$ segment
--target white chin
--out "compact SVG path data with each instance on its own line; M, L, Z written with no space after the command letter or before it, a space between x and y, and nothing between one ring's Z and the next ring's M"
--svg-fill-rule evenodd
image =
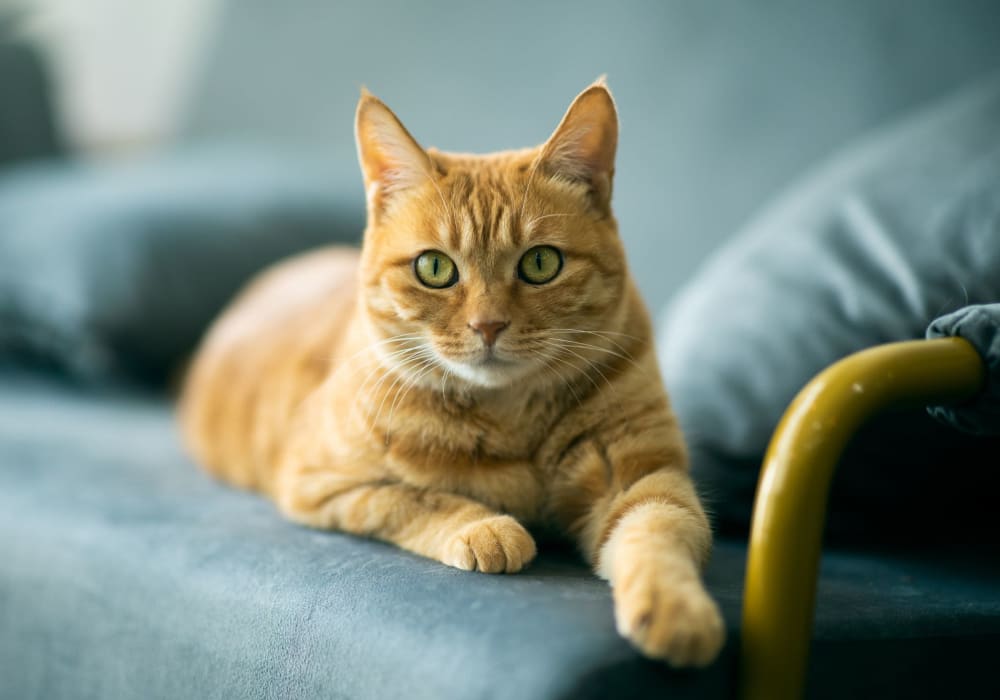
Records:
M496 388L509 385L524 375L527 368L522 364L503 363L487 364L468 364L445 361L448 370L454 375L471 384L486 388Z

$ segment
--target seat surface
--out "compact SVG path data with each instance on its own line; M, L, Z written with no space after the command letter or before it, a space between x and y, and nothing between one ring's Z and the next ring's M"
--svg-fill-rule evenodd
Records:
M0 698L239 698L386 697L433 698L726 697L733 694L744 546L720 541L706 577L726 616L731 635L721 659L708 672L679 672L641 658L615 633L609 590L568 551L543 545L543 556L521 575L497 576L461 572L375 542L304 529L283 521L267 500L211 482L182 454L168 403L154 397L94 396L29 381L8 379L0 389ZM1000 652L1000 567L951 554L946 567L926 556L832 553L824 558L810 686L812 697L832 697L908 686L929 694L990 684L988 659Z

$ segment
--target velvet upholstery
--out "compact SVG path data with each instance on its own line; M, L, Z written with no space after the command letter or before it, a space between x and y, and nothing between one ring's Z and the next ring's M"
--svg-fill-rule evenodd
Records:
M707 574L708 586L721 603L731 636L720 660L706 672L678 672L642 658L615 633L609 590L567 548L544 542L540 559L520 575L496 576L462 572L376 542L300 528L283 520L267 500L214 483L182 454L169 404L157 396L84 392L51 383L7 376L0 383L0 697L43 700L117 698L519 698L724 698L733 694L745 545L720 540ZM1000 652L1000 559L927 548L918 551L871 554L832 552L824 558L810 684L812 697L867 697L890 688L899 696L963 695L991 686L994 670L988 660Z

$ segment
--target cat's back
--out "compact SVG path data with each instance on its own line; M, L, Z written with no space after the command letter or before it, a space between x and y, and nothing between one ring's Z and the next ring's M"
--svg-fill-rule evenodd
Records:
M328 375L332 355L345 335L355 310L358 251L348 248L330 247L292 257L269 268L252 280L210 327L193 359L183 386L179 408L184 439L196 459L211 472L241 486L267 490L282 441L299 405Z

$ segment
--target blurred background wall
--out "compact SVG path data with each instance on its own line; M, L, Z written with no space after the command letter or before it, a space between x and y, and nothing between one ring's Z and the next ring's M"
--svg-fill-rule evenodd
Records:
M352 115L361 83L390 103L421 143L453 150L481 151L525 146L545 140L573 96L598 75L606 72L619 104L622 125L615 199L622 232L639 282L654 306L666 300L713 249L806 168L863 132L909 112L1000 66L1000 4L994 0L844 0L810 4L795 0L665 0L542 2L511 0L500 3L387 0L26 0L26 30L44 43L53 62L65 132L84 151L108 152L220 139L259 142L318 155L332 166L331 188L362 196L353 147Z
M19 14L20 33L38 41L50 59L62 129L68 141L80 151L95 153L149 147L174 138L192 86L203 63L204 51L215 29L214 23L221 3L217 0L0 0L0 9Z

